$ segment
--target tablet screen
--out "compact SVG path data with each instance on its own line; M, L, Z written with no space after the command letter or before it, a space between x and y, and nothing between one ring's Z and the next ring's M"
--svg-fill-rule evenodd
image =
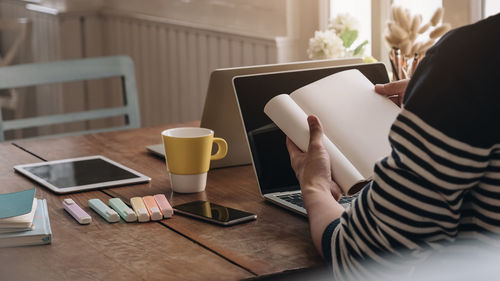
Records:
M82 160L71 162L55 163L39 166L27 167L24 169L59 188L63 188L100 183L104 182L137 178L136 175L99 158L94 159Z
M112 161L102 156L92 156L88 157L60 160L50 162L21 165L13 167L16 170L49 188L59 193L64 193L95 188L100 188L133 183L147 182L151 179L131 169Z

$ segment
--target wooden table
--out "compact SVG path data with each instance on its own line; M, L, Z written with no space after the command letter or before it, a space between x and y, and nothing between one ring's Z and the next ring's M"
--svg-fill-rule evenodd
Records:
M66 279L135 279L154 280L158 279L187 280L236 280L294 269L324 265L312 244L306 219L302 217L263 201L259 193L252 166L242 166L209 171L206 191L195 194L178 194L172 192L164 160L147 153L144 146L160 142L160 132L168 127L162 127L49 139L30 140L0 145L2 159L0 175L3 183L0 187L0 192L27 189L35 184L12 171L12 166L17 164L93 155L102 155L151 177L150 183L59 196L41 187L37 187L37 195L48 200L50 217L53 231L53 245L4 249L0 250L0 272L4 272L4 267L14 274L19 266L23 267L23 279L61 280ZM110 225L88 208L87 199L100 198L106 201L112 197L120 197L127 203L131 197L164 193L172 205L201 199L255 213L259 218L255 221L229 227L218 226L178 215L159 222L125 224L124 222ZM80 226L62 209L61 200L67 197L72 198L94 217L91 225ZM17 268L11 265L22 259ZM4 260L10 260L8 267L4 264Z

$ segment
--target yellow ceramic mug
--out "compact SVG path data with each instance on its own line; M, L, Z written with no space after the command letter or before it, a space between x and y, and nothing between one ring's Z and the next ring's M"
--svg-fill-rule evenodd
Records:
M204 128L187 127L169 129L162 132L162 137L165 150L167 165L170 173L171 185L174 191L182 193L199 192L205 190L207 173L209 169L211 160L219 160L226 156L228 148L226 141L221 138L215 138L212 130ZM213 142L217 144L218 148L216 154L211 154Z

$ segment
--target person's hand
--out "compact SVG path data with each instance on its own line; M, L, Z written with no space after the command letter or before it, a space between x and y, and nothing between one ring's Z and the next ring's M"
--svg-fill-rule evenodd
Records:
M323 144L323 131L322 126L319 120L316 116L312 115L307 118L310 131L310 140L308 150L307 152L302 152L288 137L286 143L290 156L291 164L299 181L305 200L306 198L308 193L325 192L330 192L337 201L341 198L341 192L339 187L332 179L329 156ZM306 204L307 207L307 201L304 200Z
M405 80L401 80L385 84L376 84L375 87L375 91L379 94L387 97L391 99L396 105L401 106L401 105L403 98L404 93L409 81L409 79L403 79Z
M286 143L290 156L292 166L300 183L304 203L307 213L309 221L311 236L314 244L319 253L323 256L322 247L322 236L327 226L333 221L341 216L345 209L338 202L341 196L341 191L337 184L332 179L329 156L323 144L323 130L319 119L315 116L309 116L307 120L309 125L310 135L310 140L307 152L302 152L288 137Z

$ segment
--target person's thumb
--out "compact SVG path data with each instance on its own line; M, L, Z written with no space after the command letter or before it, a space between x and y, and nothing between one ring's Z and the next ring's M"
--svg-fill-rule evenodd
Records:
M405 90L408 83L407 79L403 80L401 80L385 84L376 84L375 87L375 91L379 94L386 96L397 95L402 94Z
M312 115L307 118L310 134L310 138L308 151L320 149L322 148L323 144L322 140L323 136L323 130L321 124L319 120L316 116Z

